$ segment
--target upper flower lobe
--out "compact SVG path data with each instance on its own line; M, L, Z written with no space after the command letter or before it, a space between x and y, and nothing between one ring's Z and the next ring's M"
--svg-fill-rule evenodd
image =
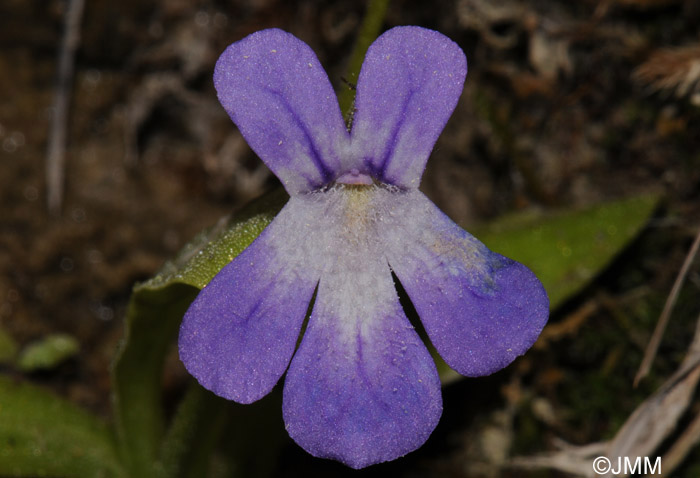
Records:
M502 368L531 347L548 317L548 300L542 285L525 266L492 252L446 217L417 188L426 162L436 140L459 99L466 72L466 59L457 45L437 32L415 27L397 27L380 36L369 49L359 77L353 128L347 132L330 83L314 54L305 43L280 30L262 30L230 46L218 61L214 79L219 99L252 148L280 179L292 198L266 230L204 288L184 316L179 343L181 360L202 385L227 398L248 404L269 393L289 365L285 384L283 412L288 433L305 449L316 456L337 459L355 468L393 459L420 447L436 426L442 410L439 378L433 361L400 306L390 270L398 277L418 312L432 342L448 364L464 375L484 375ZM295 345L315 290L316 295L306 331L295 354Z

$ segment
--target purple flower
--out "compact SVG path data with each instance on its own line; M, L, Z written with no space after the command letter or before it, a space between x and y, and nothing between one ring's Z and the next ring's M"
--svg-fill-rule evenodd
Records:
M548 317L548 299L540 282L527 267L493 252L455 224L417 189L434 143L459 100L467 68L465 55L455 43L437 32L415 27L397 27L380 36L368 50L358 81L354 120L350 133L346 128L333 89L313 50L293 35L276 29L257 32L229 46L216 65L214 80L220 101L254 151L280 179L292 198L264 232L202 290L183 318L179 339L180 359L201 384L218 395L242 403L254 402L270 392L287 368L283 398L284 421L291 437L312 455L338 460L356 469L397 458L421 446L436 426L442 411L440 380L433 360L400 306L391 271L395 273L416 309L432 343L450 366L466 376L486 375L503 368L533 345ZM295 352L297 341L315 291L316 296L303 339Z

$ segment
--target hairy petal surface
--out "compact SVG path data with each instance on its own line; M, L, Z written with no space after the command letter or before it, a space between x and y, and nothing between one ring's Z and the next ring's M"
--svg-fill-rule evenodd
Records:
M185 314L180 330L179 343L180 358L190 373L206 388L223 397L242 403L250 403L259 399L271 390L284 372L292 356L302 324L323 266L307 239L315 233L314 227L319 216L318 205L312 202L303 202L293 197L274 220L252 244L218 273L200 293Z
M523 265L493 252L453 222L419 191L410 191L404 194L393 213L406 220L386 222L385 242L389 262L412 301L431 340L440 354L451 367L463 375L477 376L490 374L506 366L532 346L545 324L548 316L549 301L541 283L529 269Z
M356 189L346 188L329 192L329 204L327 210L329 238L337 247L332 251L334 256L321 278L315 304L305 335L288 371L285 383L283 410L287 431L296 442L314 456L336 459L354 468L360 468L399 457L421 446L437 424L442 408L439 377L432 359L401 308L388 265L381 252L377 229L390 202L385 200L391 193L376 187Z
M220 101L251 147L282 182L290 195L315 189L332 181L339 173L341 151L346 147L348 137L335 94L326 74L313 51L306 44L289 33L276 29L269 29L254 33L229 46L216 63L214 82Z
M354 121L352 131L352 157L380 181L404 188L417 188L431 150L454 109L461 94L467 70L466 58L458 45L438 32L418 27L407 26L393 28L379 37L369 48L358 79Z

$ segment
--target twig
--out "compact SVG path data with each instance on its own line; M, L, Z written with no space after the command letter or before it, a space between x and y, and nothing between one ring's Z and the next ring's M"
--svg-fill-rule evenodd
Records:
M672 473L684 460L688 454L700 440L700 413L697 413L693 419L680 436L664 455L662 459L663 469L666 474ZM695 334L693 341L683 362L680 368L689 370L693 367L693 363L700 360L700 317L697 318Z
M651 339L646 349L642 362L633 382L634 388L647 375L657 353L660 342L670 318L671 313L675 305L686 275L697 253L700 246L700 233L699 231L687 255L663 309L658 322Z
M700 413L698 413L679 438L672 446L668 452L663 456L662 461L665 473L671 473L681 464L688 454L700 440Z
M67 120L74 69L75 52L79 43L80 33L80 25L84 8L84 0L68 0L68 7L65 19L65 29L59 54L58 78L53 107L49 136L46 167L47 195L47 204L50 214L60 214L63 192L66 138L67 134Z

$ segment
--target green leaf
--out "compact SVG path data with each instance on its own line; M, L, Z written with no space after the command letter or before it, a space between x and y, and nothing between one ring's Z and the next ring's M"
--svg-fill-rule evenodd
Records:
M518 261L529 267L542 282L549 296L550 308L554 309L583 288L619 254L643 228L658 203L658 196L640 196L598 205L580 210L567 211L551 214L540 214L529 212L506 216L472 233L492 250ZM461 378L431 349L444 385Z
M119 464L113 437L105 425L81 409L32 385L16 382L6 377L0 377L0 476L63 477L88 478L125 476Z
M135 286L127 313L124 339L113 368L114 405L118 440L123 458L133 476L150 476L163 469L160 463L160 446L165 434L165 425L161 399L161 375L165 357L175 339L183 314L200 289L210 281L216 273L253 241L274 217L289 197L281 189L256 200L231 219L224 220L198 237L183 249L173 262L166 264L158 275L146 282ZM169 457L170 461L180 459Z
M529 213L504 217L474 234L491 249L528 266L542 282L549 295L551 309L555 308L584 287L612 261L644 227L658 202L658 198L654 196L640 196L598 205L580 210L568 211L547 215Z
M17 360L17 367L24 372L31 372L39 370L46 370L54 368L66 360L74 356L79 352L80 346L77 340L73 337L67 334L54 334L45 337L38 341L29 344L20 354Z

